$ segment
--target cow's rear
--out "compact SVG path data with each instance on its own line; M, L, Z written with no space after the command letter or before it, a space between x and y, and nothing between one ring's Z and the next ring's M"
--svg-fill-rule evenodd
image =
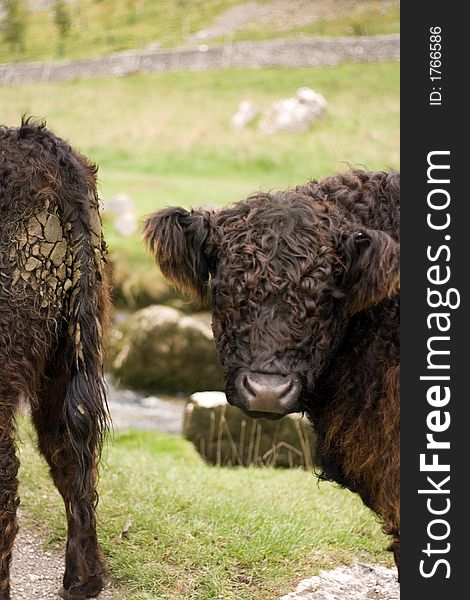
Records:
M64 500L68 523L66 566L62 594L64 598L84 598L98 594L101 589L104 563L96 537L96 469L107 418L102 372L103 331L106 325L108 300L103 243L96 190L96 168L67 144L42 127L25 121L20 128L0 128L0 135L0 445L1 485L0 496L0 599L9 599L9 566L16 529L17 487L18 460L14 449L14 417L21 400L29 402L41 452L49 464L52 477Z

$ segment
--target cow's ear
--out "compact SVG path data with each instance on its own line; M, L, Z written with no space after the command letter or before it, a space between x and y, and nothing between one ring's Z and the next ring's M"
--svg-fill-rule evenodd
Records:
M400 290L399 271L400 253L399 244L385 232L374 230L363 230L352 234L346 239L343 249L343 259L346 268L342 280L341 287L345 297L346 308L351 315L377 304L383 300L391 297Z
M189 212L182 208L167 208L154 213L145 221L143 233L145 242L149 247L163 275L177 287L188 293L195 299L204 302L208 293L208 287L210 258L205 251L205 244L208 237L211 225L211 212L202 210L193 210Z

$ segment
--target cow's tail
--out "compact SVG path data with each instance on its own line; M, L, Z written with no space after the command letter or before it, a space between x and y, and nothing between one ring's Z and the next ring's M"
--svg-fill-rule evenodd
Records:
M94 512L98 499L96 492L97 464L100 458L104 439L110 423L103 369L103 337L107 325L109 309L109 297L105 259L105 246L102 237L96 188L96 169L76 155L83 176L76 187L73 202L63 206L65 220L71 224L71 241L73 257L73 277L68 314L68 344L67 359L69 371L68 384L64 406L64 418L68 442L76 456L77 469L74 488L85 503L89 519L94 519Z

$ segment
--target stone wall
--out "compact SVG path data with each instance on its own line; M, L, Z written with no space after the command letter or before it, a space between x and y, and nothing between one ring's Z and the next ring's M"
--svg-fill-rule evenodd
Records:
M321 37L297 40L281 40L261 42L242 42L213 47L204 46L167 50L122 52L103 57L82 60L0 64L0 84L11 84L60 81L105 76L120 76L128 74L161 71L190 70L206 70L226 68L301 67L313 67L331 65L344 61L361 62L373 62L386 60L399 61L400 49L399 35L383 35L366 37Z

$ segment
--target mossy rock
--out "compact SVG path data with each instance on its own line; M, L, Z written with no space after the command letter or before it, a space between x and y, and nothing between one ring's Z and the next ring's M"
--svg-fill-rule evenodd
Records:
M239 409L226 403L225 393L215 392L194 393L186 405L183 429L183 436L192 442L201 455L208 463L219 466L252 466L301 467L312 470L315 437L310 424L299 415L289 415L275 421L250 418Z
M153 305L138 311L111 332L109 343L109 369L122 385L145 390L173 393L183 392L187 394L206 389L224 390L222 371L219 363L211 329L206 319L187 315L169 306Z

